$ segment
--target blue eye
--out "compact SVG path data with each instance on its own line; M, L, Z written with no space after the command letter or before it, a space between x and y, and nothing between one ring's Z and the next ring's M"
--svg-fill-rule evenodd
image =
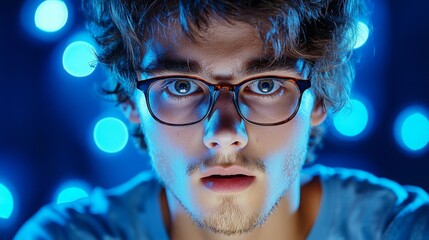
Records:
M271 92L274 87L274 83L273 80L260 80L262 81L258 81L258 90L264 93L268 93Z
M177 80L174 85L176 92L177 92L181 94L187 94L191 89L191 85L189 81L183 80Z
M282 83L278 81L271 79L258 79L260 80L255 80L251 82L248 86L249 90L254 93L256 94L267 95L274 93L282 87Z
M164 83L164 85L169 94L173 95L182 96L187 96L199 91L200 87L195 83L191 80L183 79L170 79Z

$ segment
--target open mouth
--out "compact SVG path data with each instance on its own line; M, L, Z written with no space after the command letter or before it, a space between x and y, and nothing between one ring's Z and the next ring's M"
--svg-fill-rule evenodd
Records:
M234 175L213 175L205 178L218 178L227 179L244 177L248 177L247 175L241 174L238 174Z
M255 178L254 176L250 176L242 174L236 174L234 175L212 175L205 177L201 178L201 182L202 182L204 186L213 191L218 192L236 192L241 191L247 188L254 182Z

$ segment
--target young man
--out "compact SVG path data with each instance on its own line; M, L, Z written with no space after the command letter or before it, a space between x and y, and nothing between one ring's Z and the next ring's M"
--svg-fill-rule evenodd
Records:
M355 38L353 34L357 21L362 20L366 11L363 1L354 0L286 1L176 1L84 0L83 7L88 16L88 25L102 50L99 58L106 66L112 77L107 85L116 86L105 93L115 95L131 122L137 126L136 135L141 147L147 147L151 157L154 174L143 174L121 187L108 191L97 189L89 198L70 204L44 207L18 234L17 239L271 239L422 239L429 236L429 207L427 194L416 188L405 188L385 179L379 179L365 172L333 169L317 166L302 171L303 165L312 161L312 154L321 137L321 127L328 113L340 108L346 101L354 75L350 55Z

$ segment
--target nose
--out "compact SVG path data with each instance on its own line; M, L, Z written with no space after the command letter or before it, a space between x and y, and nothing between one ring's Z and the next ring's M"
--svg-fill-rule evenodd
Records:
M225 90L220 90L219 96L210 114L205 122L204 144L210 149L218 151L220 150L225 151L236 151L245 147L248 142L248 137L244 120L240 116L237 111L232 100L233 97L232 92Z

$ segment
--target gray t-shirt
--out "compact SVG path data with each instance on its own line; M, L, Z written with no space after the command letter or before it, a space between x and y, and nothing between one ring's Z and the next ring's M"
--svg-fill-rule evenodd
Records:
M319 213L307 240L333 239L429 239L429 195L418 187L402 186L392 181L374 176L364 171L325 167L320 165L316 165L302 171L301 175L303 182L318 176L321 181L323 194ZM21 239L146 239L167 240L168 236L164 228L159 201L161 186L151 173L142 173L131 181L117 188L110 190L97 189L87 198L69 204L51 205L46 206L24 225L15 238Z

